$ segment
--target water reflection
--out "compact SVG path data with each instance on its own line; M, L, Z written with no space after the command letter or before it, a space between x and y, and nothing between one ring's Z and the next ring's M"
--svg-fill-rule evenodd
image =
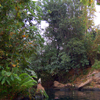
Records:
M57 90L49 89L51 90L47 90L47 92L49 96L49 100L100 100L100 91L69 91L61 90Z

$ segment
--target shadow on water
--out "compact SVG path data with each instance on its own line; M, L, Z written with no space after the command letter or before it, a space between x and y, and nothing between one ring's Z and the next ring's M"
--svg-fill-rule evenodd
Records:
M64 90L60 90L48 89L47 91L46 89L48 96L49 94L49 99L47 100L100 100L100 91L76 91L78 90L72 91L70 91L66 90L68 91Z
M82 91L74 90L73 91L69 90L63 90L65 89L59 90L51 89L47 89L46 91L49 97L49 99L41 98L35 98L31 100L100 100L100 91L90 91L86 90ZM30 100L29 97L26 97L22 99L18 98L20 99L17 98L16 100Z

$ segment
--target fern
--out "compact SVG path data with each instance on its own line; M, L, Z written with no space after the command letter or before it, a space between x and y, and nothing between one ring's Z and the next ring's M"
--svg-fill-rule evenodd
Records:
M3 94L5 93L5 95L8 94L12 94L11 97L11 98L15 97L13 96L19 93L26 94L28 94L28 90L31 86L32 87L37 84L37 81L32 78L34 77L38 77L36 76L31 76L27 73L23 73L19 75L9 71L3 70L2 71L0 74L0 79L1 85L2 89L1 87L2 93L0 94L4 93Z

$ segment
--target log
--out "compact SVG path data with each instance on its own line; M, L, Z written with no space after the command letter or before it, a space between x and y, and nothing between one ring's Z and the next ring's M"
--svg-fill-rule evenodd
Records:
M86 81L87 82L82 83L78 86L78 90L82 90L81 89L92 81L92 78Z

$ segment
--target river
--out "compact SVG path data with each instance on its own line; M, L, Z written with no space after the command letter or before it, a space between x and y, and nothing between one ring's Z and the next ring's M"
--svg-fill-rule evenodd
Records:
M49 94L49 99L47 100L100 100L100 91L76 91L78 90L72 91L60 90L48 89L47 92L48 96Z

